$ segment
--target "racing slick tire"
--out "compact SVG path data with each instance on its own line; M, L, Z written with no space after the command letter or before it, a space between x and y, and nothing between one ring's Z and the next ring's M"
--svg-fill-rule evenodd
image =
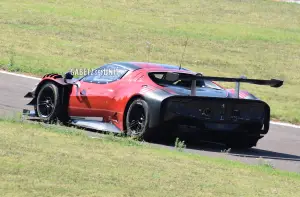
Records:
M130 104L126 114L126 118L125 131L126 135L138 140L144 140L148 141L152 139L153 135L153 131L149 127L149 107L146 101L140 98L135 98Z
M256 146L257 143L260 138L260 137L245 136L245 137L238 138L230 140L227 141L226 144L227 147L233 149L238 149L242 150L245 149L249 149L255 146Z
M62 100L62 93L61 89L55 84L51 82L48 82L43 85L39 91L37 95L37 105L36 103L35 110L37 115L40 119L41 120L46 123L55 123L59 121L64 124L66 123L68 119L66 106L63 105Z

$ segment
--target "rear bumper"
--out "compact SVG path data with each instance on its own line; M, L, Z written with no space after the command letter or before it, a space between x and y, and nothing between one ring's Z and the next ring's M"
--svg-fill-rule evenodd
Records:
M182 133L197 133L201 135L207 134L216 135L225 135L240 134L256 136L262 135L267 133L263 124L256 122L246 123L240 124L230 123L216 122L212 122L198 121L197 119L178 116L178 117L172 119L164 122L162 124L164 128L167 128L164 130L176 130Z
M243 133L253 135L268 134L270 118L270 107L265 102L257 100L234 99L234 98L227 99L227 98L196 97L191 97L175 96L174 97L170 97L164 100L161 107L161 114L160 118L161 124L166 124L174 126L176 125L181 128L185 128L189 132L195 131L200 132L209 132L217 134Z
M188 143L195 144L202 142L210 142L222 144L229 144L233 142L236 143L244 143L242 144L252 143L252 146L256 146L258 140L264 137L264 133L263 129L253 130L247 130L247 125L234 125L234 128L232 128L233 125L217 123L215 125L219 125L212 129L211 127L206 127L204 122L197 125L187 124L183 124L175 120L173 121L165 122L163 128L162 133L158 134L158 136L161 135L174 140L174 137L178 138Z

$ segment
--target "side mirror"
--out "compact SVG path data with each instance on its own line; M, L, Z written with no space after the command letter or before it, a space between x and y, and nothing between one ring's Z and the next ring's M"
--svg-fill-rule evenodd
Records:
M74 76L73 75L70 71L66 73L65 72L64 79L70 79L68 80L73 79Z
M178 73L174 73L168 72L167 74L166 72L165 80L172 82L174 82L178 80L179 78L179 74Z

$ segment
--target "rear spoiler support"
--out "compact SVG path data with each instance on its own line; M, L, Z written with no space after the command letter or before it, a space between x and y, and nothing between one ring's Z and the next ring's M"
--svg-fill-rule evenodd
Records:
M240 82L236 82L235 89L235 98L239 98L240 86ZM239 77L242 79L248 79L244 76Z
M191 96L196 96L196 79L194 79L193 81L192 79L191 90Z

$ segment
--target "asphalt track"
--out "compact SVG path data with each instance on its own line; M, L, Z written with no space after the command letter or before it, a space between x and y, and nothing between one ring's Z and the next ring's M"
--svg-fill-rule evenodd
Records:
M231 160L235 160L251 164L260 164L261 162L265 162L278 169L300 173L300 127L285 125L271 124L269 133L262 139L258 143L256 147L246 151L223 153L224 149L224 146L207 143L194 147L186 149L186 151L202 155L227 158ZM22 109L27 107L28 100L22 97L39 81L35 78L21 76L0 72L0 89L1 93L0 100L0 116L7 115L11 115L15 113L20 113ZM100 137L104 134L86 131L88 136L95 137ZM157 144L157 146L164 146L167 148L174 148L171 146Z

